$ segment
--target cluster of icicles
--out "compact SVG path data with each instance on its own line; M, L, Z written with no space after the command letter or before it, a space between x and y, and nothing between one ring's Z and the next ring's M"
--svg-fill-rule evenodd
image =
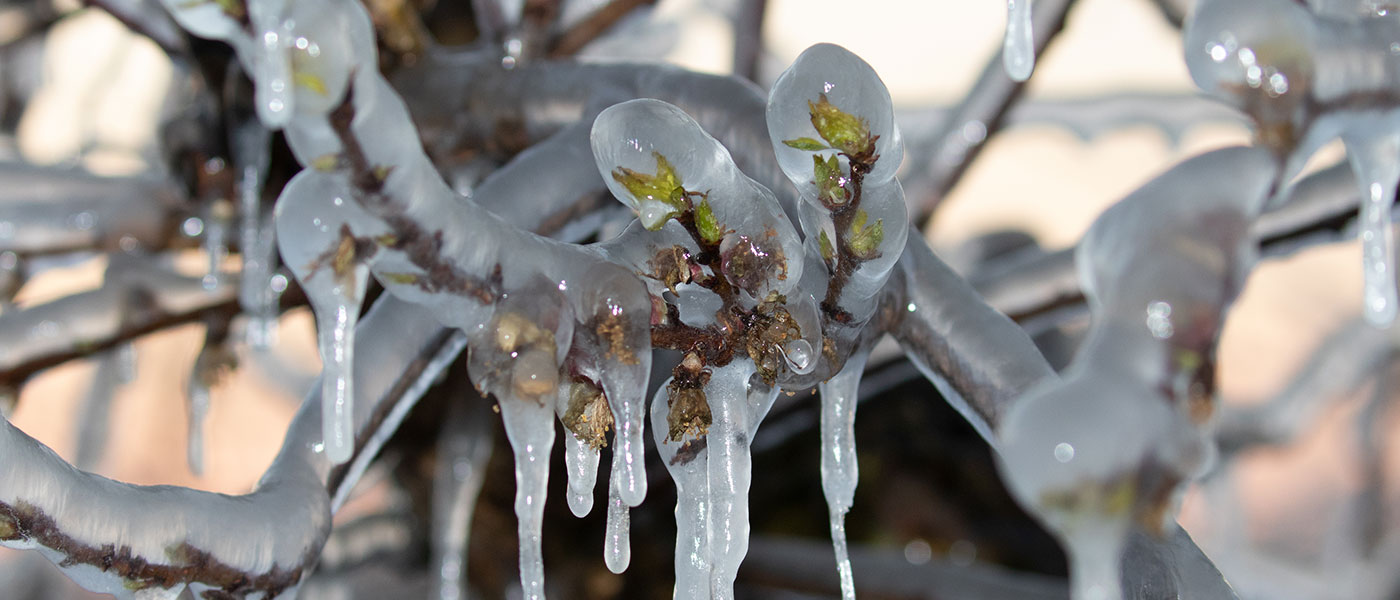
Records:
M278 246L314 308L323 363L323 453L340 463L354 454L354 329L370 275L399 298L428 307L442 323L467 333L472 382L497 398L515 456L522 588L527 599L545 594L540 537L555 419L565 422L569 506L579 517L590 512L603 432L612 429L613 461L609 484L605 564L620 573L629 563L627 515L646 495L642 436L653 323L671 318L696 331L722 331L723 311L770 311L792 325L771 348L703 369L700 387L710 415L705 425L672 435L670 381L652 404L653 434L678 489L676 595L685 598L729 597L748 541L749 440L780 390L806 390L825 378L823 474L837 534L856 482L852 428L855 390L867 348L847 363L908 235L904 196L893 174L903 155L888 93L869 65L841 48L824 44L808 50L780 80L770 99L769 120L774 146L784 170L806 199L800 210L805 243L771 192L738 170L726 149L679 108L657 100L635 100L608 108L595 121L591 140L599 171L618 199L634 209L640 219L614 240L582 248L521 232L447 187L424 154L402 102L378 73L372 27L359 3L330 0L258 0L248 3L246 25L227 12L225 3L170 2L166 5L191 32L231 43L254 82L258 115L265 127L282 130L304 170L290 181L277 202L275 221ZM843 187L852 179L849 157L833 148L796 148L783 141L823 136L817 125L816 104L835 107L867 129L874 146L855 233L864 233L862 252L836 300L851 309L839 333L825 340L819 304L836 261L857 260L818 243L844 238L816 189L813 163L836 166ZM714 243L724 262L706 266L687 263L680 279L658 264L658 256L699 256ZM723 277L734 294L724 298L698 280ZM843 587L848 598L855 592L843 560ZM692 213L676 208L701 198Z
M822 477L844 598L855 597L843 526L857 480L853 430L856 390L873 337L861 333L907 239L904 194L894 174L904 154L887 91L869 65L837 46L814 45L774 84L766 116L777 162L800 194L795 227L772 192L739 171L727 150L680 108L653 99L624 102L600 113L590 136L599 172L616 197L640 217L616 239L587 247L524 233L446 186L426 156L402 100L378 74L374 31L362 6L345 0L252 0L241 15L229 11L239 3L166 0L166 6L190 32L230 43L254 81L258 122L235 134L235 147L265 148L267 129L281 129L304 169L284 188L271 224L247 218L242 240L252 277L240 299L256 320L249 341L266 344L271 324L271 234L314 309L324 370L322 454L337 464L355 456L354 336L369 277L466 334L472 382L497 398L515 456L522 588L527 599L545 596L540 530L556 419L565 424L569 507L579 516L590 513L601 447L612 430L605 563L619 573L629 562L627 511L646 495L642 436L648 415L658 448L677 488L676 598L728 598L748 541L749 442L779 392L821 388ZM996 427L1003 472L1014 494L1062 538L1071 555L1075 598L1117 599L1120 555L1128 531L1172 528L1179 489L1208 462L1212 351L1225 315L1255 259L1250 225L1275 190L1324 140L1342 135L1362 185L1367 315L1388 324L1397 311L1388 213L1399 173L1400 113L1384 103L1400 78L1395 19L1366 1L1313 3L1316 13L1288 0L1206 0L1187 31L1187 61L1199 85L1251 112L1268 149L1228 149L1185 162L1104 213L1079 248L1080 273L1094 318L1089 337L1063 378L1049 378L1020 398ZM646 413L653 327L664 324L700 332L724 331L726 311L769 317L788 328L727 360L668 380ZM1034 63L1029 0L1010 0L1004 60L1013 79L1028 78ZM254 216L267 156L251 150L239 162L244 214ZM678 389L697 391L706 417L677 428ZM860 211L839 209L854 190Z

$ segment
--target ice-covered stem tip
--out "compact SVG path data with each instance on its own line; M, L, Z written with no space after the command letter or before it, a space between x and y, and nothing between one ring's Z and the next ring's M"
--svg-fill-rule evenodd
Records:
M1361 240L1363 249L1364 313L1376 325L1389 326L1397 314L1394 240L1389 217L1400 172L1395 156L1400 149L1400 53L1395 52L1394 40L1400 39L1400 18L1380 10L1370 17L1318 15L1299 3L1282 0L1204 1L1187 24L1185 44L1187 63L1194 81L1205 91L1239 107L1255 120L1259 140L1289 160L1283 176L1293 177L1312 153L1334 137L1342 137L1362 194Z
M1093 318L1087 338L1062 379L1042 382L1015 403L999 428L1002 473L1015 497L1062 539L1071 557L1074 598L1119 598L1119 562L1128 534L1135 529L1161 534L1172 524L1181 486L1201 468L1210 452L1203 427L1214 409L1214 353L1226 311L1242 287L1257 254L1250 228L1274 188L1279 166L1273 154L1262 148L1231 148L1202 155L1178 165L1110 208L1096 221L1078 247L1077 264Z
M645 99L618 104L603 111L594 122L591 140L598 167L616 198L636 210L645 232L632 231L604 246L614 259L646 275L657 315L653 320L653 344L692 353L704 366L719 367L745 355L754 362L760 376L771 386L783 373L809 373L813 367L819 334L812 297L798 286L804 275L801 240L772 193L739 170L726 149L681 109L662 101Z
M802 199L798 212L806 239L807 262L825 267L807 271L812 282L803 287L820 292L823 319L832 351L822 377L835 374L863 324L872 316L876 304L872 300L883 286L903 248L908 221L902 188L893 176L903 157L903 143L894 122L890 94L872 68L857 56L838 46L822 43L809 48L775 81L767 108L768 132L781 168L797 188Z

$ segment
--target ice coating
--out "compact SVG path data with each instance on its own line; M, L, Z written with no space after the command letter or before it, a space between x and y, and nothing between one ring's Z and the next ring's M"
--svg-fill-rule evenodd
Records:
M1387 327L1395 317L1394 249L1388 224L1397 171L1394 137L1400 133L1400 106L1392 93L1400 79L1400 57L1392 43L1400 34L1400 22L1377 2L1323 1L1306 5L1280 0L1246 0L1235 2L1215 0L1202 3L1186 29L1186 60L1193 78L1203 90L1238 106L1255 119L1261 141L1289 158L1283 175L1292 178L1319 147L1338 136L1344 141L1361 189L1361 234L1365 288L1364 312L1372 323Z
M708 449L705 438L691 438L677 442L668 437L668 412L667 389L673 380L667 379L652 402L651 414L654 439L660 456L677 488L676 524L677 535L674 559L676 581L674 595L677 600L704 599L711 597L710 590L711 559L709 526L710 516L710 495L708 475Z
M708 526L711 559L710 590L713 598L733 598L733 584L740 564L747 553L749 528L747 496L751 481L751 458L748 447L752 429L758 425L750 413L748 383L752 370L751 364L734 363L715 370L704 389L713 418L707 437L707 466L711 512Z
M678 107L658 100L640 99L617 104L601 112L594 123L591 141L598 169L616 198L636 210L640 221L649 230L655 230L685 211L686 203L710 213L712 232L726 264L724 275L745 295L750 304L774 292L785 295L795 288L802 275L801 242L771 191L741 173L727 150ZM737 253L767 262L780 271L767 272L730 270ZM674 177L675 182L631 189L629 173L645 178L660 172L661 168ZM680 194L676 198L659 197L666 192ZM695 225L704 231L705 223Z
M1077 264L1092 314L1090 333L1061 380L1043 380L1014 403L999 427L1002 475L1016 498L1060 537L1071 554L1074 598L1119 599L1118 564L1127 534L1137 529L1160 533L1173 525L1179 488L1202 467L1210 453L1203 427L1214 408L1213 355L1226 310L1238 294L1255 258L1255 243L1248 229L1271 192L1280 167L1269 151L1261 148L1228 148L1193 158L1169 170L1103 213L1078 246Z
M1008 11L1002 52L1004 68L1011 79L1018 82L1028 80L1032 73L1035 61L1035 53L1032 24L1032 0L1007 0Z
M276 207L277 237L283 240L281 254L306 293L316 319L319 350L323 364L322 392L325 451L333 462L339 463L349 459L353 446L354 392L352 383L354 331L369 274L363 245L357 242L346 216L355 212L350 191L329 176L312 171L304 171L288 183Z
M865 354L850 357L839 373L819 386L821 404L821 472L823 491L828 505L831 533L843 598L849 600L855 599L855 588L847 548L844 521L844 517L853 504L853 497L859 474L854 435L854 424L859 383L865 364Z
M782 144L784 140L813 138L820 142L820 134L813 126L808 102L817 103L824 94L831 105L866 121L870 135L875 136L875 154L882 158L865 178L870 184L892 180L903 156L903 142L895 124L891 98L885 85L869 64L841 46L823 43L814 45L805 50L774 83L767 108L767 125L779 163L787 177L799 188L805 200L814 201L819 197L813 180L813 153ZM824 159L837 155L836 150L829 148L816 153Z
M604 546L604 563L611 572L619 574L626 570L630 562L629 506L623 501L620 492L621 484L615 475L610 483Z
M577 517L583 518L591 511L593 504L593 494L600 457L598 452L574 435L565 435L565 461L568 484L567 491L567 499L571 512Z
M889 92L869 64L842 47L821 43L806 50L775 82L766 111L770 139L781 168L803 197L797 214L806 238L804 248L809 280L803 287L827 292L815 298L821 309L824 334L835 350L836 364L814 371L815 382L834 373L877 304L871 301L884 285L905 245L908 219L903 189L893 176L903 157L903 144L894 120Z

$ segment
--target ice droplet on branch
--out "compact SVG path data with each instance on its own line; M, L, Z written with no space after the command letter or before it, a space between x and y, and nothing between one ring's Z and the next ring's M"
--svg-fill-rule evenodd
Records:
M1028 80L1032 73L1035 61L1035 53L1032 23L1032 0L1007 0L1008 9L1003 46L1003 65L1009 77L1019 82Z

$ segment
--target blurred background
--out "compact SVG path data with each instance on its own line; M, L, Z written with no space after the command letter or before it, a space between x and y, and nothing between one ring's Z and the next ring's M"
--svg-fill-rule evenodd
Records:
M964 127L965 142L986 145L928 220L925 236L953 265L975 270L981 247L1007 236L1047 251L1073 246L1100 211L1182 158L1251 139L1246 120L1197 96L1184 67L1179 31L1151 0L1080 0L1038 64L1009 125L993 134ZM12 422L62 455L112 479L141 484L172 484L228 493L248 492L276 452L287 424L319 370L309 312L303 307L283 314L274 348L262 353L234 344L230 365L213 381L201 476L186 461L189 381L212 371L194 368L207 328L195 321L140 337L133 344L42 370L20 388ZM1244 598L1356 598L1342 583L1386 562L1397 463L1386 433L1394 427L1388 382L1392 362L1387 341L1384 360L1348 385L1314 391L1280 439L1242 447L1186 495L1181 522ZM1004 495L985 445L904 362L890 361L871 367L857 429L863 479L849 521L858 581L873 584L866 597L981 597L938 592L981 578L1020 582L1051 597L1065 566L1054 543ZM156 144L162 121L177 113L186 74L156 45L103 12L68 0L0 4L2 159L124 176L168 172ZM890 88L909 151L903 171L912 204L929 197L919 176L938 157L927 150L949 108L962 99L1001 46L1004 2L767 0L755 80L765 86L813 42L837 42L869 61ZM1344 353L1361 305L1360 254L1356 243L1321 244L1259 265L1229 320L1220 349L1219 393L1227 408L1257 406L1297 391L1294 378L1310 366L1322 368L1315 353L1334 333L1344 332L1328 351ZM748 597L830 597L835 579L817 470L816 401L777 409L755 440L754 546L740 580ZM335 539L305 597L377 597L363 573L407 598L423 587L422 489L432 477L429 424L442 415L444 399L430 396L338 521L348 533ZM623 577L607 573L601 560L602 516L574 520L553 492L545 535L548 576L570 598L669 596L674 492L666 481L633 514L633 565ZM636 10L580 54L592 60L662 60L705 72L729 73L734 65L736 19L749 4L743 0L663 0ZM500 434L472 534L472 579L483 597L510 596L516 552L509 453ZM101 287L110 256L79 252L40 263L0 314ZM0 589L33 598L87 598L38 556L0 553ZM199 242L203 221L182 223L189 247L169 254L172 267L193 277L208 273L209 257ZM1054 362L1064 364L1086 319L1070 316L1040 338ZM877 585L891 572L911 580L928 593ZM403 516L395 526L352 528L385 514ZM80 416L108 410L102 434ZM565 2L565 9L585 13L605 2ZM1340 150L1328 147L1314 163L1337 162ZM236 272L239 257L230 255L220 268Z

